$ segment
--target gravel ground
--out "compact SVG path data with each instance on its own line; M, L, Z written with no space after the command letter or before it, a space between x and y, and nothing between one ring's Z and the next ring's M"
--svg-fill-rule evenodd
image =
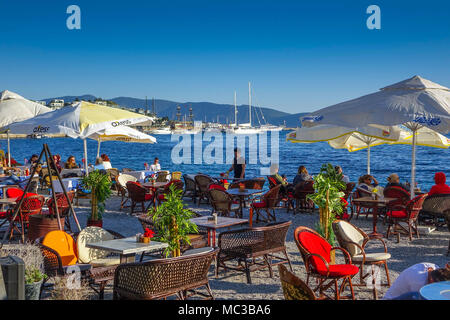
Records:
M422 234L419 239L415 238L411 241L404 235L398 244L395 236L385 239L389 252L393 256L388 262L391 284L395 281L401 271L412 265L422 262L431 262L443 267L450 259L445 255L450 235L445 227L428 234ZM215 299L240 299L244 300L259 299L275 300L283 299L277 268L274 268L274 277L270 279L268 269L251 272L252 284L247 284L245 274L231 270L226 272L221 270L217 279L214 277L214 264L210 270L210 283ZM303 262L293 238L293 233L296 227L301 226L314 227L318 220L318 214L297 214L287 213L285 209L278 209L276 213L277 221L293 221L287 236L286 244L288 252L295 274L306 281L306 273ZM137 218L129 214L129 208L118 210L120 206L120 197L113 196L107 202L107 208L103 218L103 228L114 230L126 236L133 236L137 233L144 232ZM85 226L89 210L89 200L80 199L80 206L75 208L82 228ZM362 286L355 287L355 299L362 300L373 299L372 289ZM372 219L360 216L358 220L353 218L351 222L366 232L372 232ZM188 200L186 203L189 208L203 215L210 215L210 206L202 203L199 207ZM375 241L368 248L375 251L382 249L381 242ZM105 299L112 299L111 285L105 290ZM378 231L383 234L385 230L383 223L378 222ZM388 287L381 287L379 297L383 296ZM382 282L386 282L386 276L382 270ZM355 276L353 283L359 283L359 276ZM248 217L248 209L244 213L244 217ZM336 255L339 262L342 256ZM349 294L348 290L343 294Z

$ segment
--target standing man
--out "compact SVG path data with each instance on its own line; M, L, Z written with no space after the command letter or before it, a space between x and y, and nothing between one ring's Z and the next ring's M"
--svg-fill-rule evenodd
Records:
M232 171L234 171L234 179L244 179L245 177L245 171L246 165L245 158L241 157L239 148L235 148L234 151L234 155L233 164L227 172L227 174Z

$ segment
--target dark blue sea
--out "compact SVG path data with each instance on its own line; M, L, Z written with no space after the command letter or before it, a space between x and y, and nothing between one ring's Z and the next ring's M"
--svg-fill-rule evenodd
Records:
M172 171L180 171L184 173L196 173L200 172L217 176L229 168L230 164L214 163L208 164L203 160L201 164L194 164L195 161L199 162L198 155L208 147L212 142L195 140L191 135L191 154L189 163L173 163L172 150L178 143L178 139L172 142L171 135L155 135L158 144L145 144L108 141L101 144L101 153L105 153L110 157L112 166L119 169L128 168L139 170L143 170L145 161L150 165L155 157L159 157L162 168ZM285 138L288 131L282 131L274 134L278 135L280 174L285 174L290 182L293 179L300 165L305 165L311 175L317 174L322 164L329 163L341 165L345 174L349 176L351 181L357 181L359 176L366 173L367 151L363 150L351 153L346 150L337 150L332 148L326 143L301 144L286 142ZM371 148L371 172L378 180L381 185L386 185L388 174L395 173L399 174L401 182L410 181L411 159L411 146L405 145L382 145ZM19 163L23 163L24 159L41 152L43 143L47 143L52 154L59 154L63 162L71 155L75 155L77 163L81 164L83 156L83 143L81 139L63 138L45 138L41 139L21 139L11 140L11 154ZM418 146L416 157L416 180L421 190L427 190L434 184L433 179L435 171L443 171L448 176L450 172L449 162L450 150ZM271 166L258 158L256 163L249 163L248 146L248 141L245 147L247 163L246 177L252 177L261 176L261 167L267 167ZM88 138L88 162L94 164L97 150L97 142ZM226 162L226 145L214 140L223 150L222 162ZM0 140L0 148L6 151L6 140ZM220 151L211 153L220 158ZM268 156L272 155L269 147ZM271 141L270 133L267 141Z

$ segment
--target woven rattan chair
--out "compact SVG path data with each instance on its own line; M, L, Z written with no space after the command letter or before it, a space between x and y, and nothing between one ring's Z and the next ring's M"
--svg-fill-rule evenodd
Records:
M287 253L285 243L286 237L291 221L285 222L272 223L262 227L248 228L223 232L219 234L218 243L220 250L217 258L216 269L216 277L218 277L220 267L221 268L245 272L247 280L247 283L251 284L251 271L259 270L264 268L268 268L270 277L273 277L273 273L272 266L284 263L288 263L292 271L291 263ZM237 260L238 266L231 266L228 262ZM274 255L281 252L284 256ZM279 260L273 264L272 259ZM264 261L259 261L261 257Z
M234 217L240 218L240 208L239 204L234 203L232 196L225 191L218 189L210 189L209 192L209 198L213 209L213 213L216 212L223 216L228 217L234 212Z
M437 227L441 225L439 222L440 219L446 219L445 211L450 210L450 194L432 194L434 195L427 196L424 202L423 201L422 209L419 217L421 221L426 220L431 220Z
M303 181L296 184L293 193L293 197L295 202L295 206L294 215L298 212L314 212L315 206L312 200L307 199L307 195L316 193L313 186L314 181Z
M282 186L278 194L278 199L279 197L277 204L282 203L283 203L283 208L284 206L287 210L288 213L291 208L293 208L295 214L294 198L293 193L289 191L289 192L283 187ZM269 183L269 188L272 189L277 186L281 186L281 184L276 180L274 176L267 176L267 179Z
M352 197L351 208L351 216L352 218L355 213L356 215L356 219L358 219L360 214L365 214L367 219L369 214L372 214L372 209L370 208L363 208L359 205L353 202L353 199L355 199L363 197L371 197L372 193L367 190L360 188L357 187L353 193L352 194L351 199Z
M174 171L176 172L172 172L171 177L172 180L181 180L182 176L182 172L178 171Z
M295 229L294 234L294 239L303 259L307 274L307 285L309 285L309 279L312 277L316 278L319 282L316 288L313 289L314 292L319 291L319 297L327 296L324 292L334 285L335 297L336 300L343 298L341 295L347 285L350 287L351 294L348 298L354 299L354 293L351 279L359 272L359 268L353 264L349 253L343 247L333 247L321 236L315 231L306 227L300 226ZM344 255L346 264L330 264L331 258L331 251L340 250ZM340 289L337 282L342 280Z
M160 171L157 173L156 182L164 182L168 181L167 176L168 178L169 172L170 171Z
M118 195L120 195L120 193L117 180L120 174L120 171L116 168L109 168L111 169L106 169L107 173L108 173L113 184L112 183L112 188L118 192Z
M64 194L65 193L60 193L56 194L56 203L58 211L60 217L65 217L65 227L71 232L70 218L69 220L70 212L70 205L73 201L75 196L75 191L67 191L68 200ZM48 213L52 217L56 218L56 210L53 198L51 198L47 201ZM45 214L44 212L41 213Z
M419 239L419 233L417 227L417 221L420 210L421 211L423 203L427 195L423 194L418 196L411 200L406 204L406 207L401 205L397 208L393 207L387 213L387 222L388 226L386 234L387 239L391 233L397 235L397 242L400 243L400 233L408 234L410 242L412 239L412 233L414 232ZM399 223L404 221L407 225L407 229ZM392 227L393 231L390 231Z
M254 178L256 179L252 179L240 181L240 183L242 183L244 184L246 189L253 189L262 190L264 186L265 182L265 179L263 178Z
M311 288L304 282L293 273L288 270L284 265L280 264L278 267L280 278L280 280L285 300L318 300Z
M128 181L137 182L137 178L131 175L125 174L120 174L117 179L117 184L118 192L120 193L121 197L121 202L120 209L127 207L124 205L128 202L129 198L128 191L126 187L126 184Z
M214 299L213 294L209 285L208 274L209 269L213 260L217 254L218 248L205 252L173 258L163 259L158 259L137 263L129 263L118 266L115 272L113 295L114 300L122 299L143 300L163 299L172 296L176 296L180 299L184 300L195 295L200 295L207 299ZM196 290L205 286L207 293L205 294Z
M200 201L203 199L209 200L208 195L209 197L209 191L208 186L212 183L214 183L214 181L210 176L202 174L199 174L195 176L195 182L197 186L198 190L198 205L200 205Z
M266 193L257 201L253 201L250 210L252 211L252 215L256 213L256 221L259 222L260 214L262 217L262 211L266 211L265 221L268 222L272 221L276 221L275 209L279 201L279 192L281 185L279 185L269 190L267 193ZM249 219L252 220L252 217Z
M191 178L186 174L183 175L183 176L185 188L184 190L183 197L189 197L191 198L194 203L197 195L197 189L196 185L195 180Z
M156 197L158 205L164 201L166 200L166 196L170 193L170 186L173 185L174 185L176 190L184 191L183 190L184 183L180 180L173 180L173 179L166 185L165 185L163 189L159 190L157 190Z
M14 231L16 231L24 238L28 228L29 224L29 216L32 215L41 213L45 202L44 196L40 195L35 195L27 194L18 211L17 216L13 220L15 209L19 204L20 198L16 199L17 203L14 209L8 210L6 214L8 220L10 225L10 229L9 240L13 239Z
M147 191L147 189L136 182L128 181L126 184L126 186L131 203L130 210L132 215L135 211L136 204L141 204L141 212L146 212L151 205L154 201L155 194ZM146 208L145 206L145 202L150 202Z
M353 262L359 265L360 271L360 286L366 286L364 280L371 275L372 282L371 282L374 299L377 299L377 285L390 287L390 278L387 264L387 260L391 258L391 256L387 251L387 247L384 240L376 236L371 237L357 227L347 221L341 220L335 220L332 225L332 227L340 246L347 250L349 253ZM374 283L376 279L375 270L375 266L384 266L387 279L387 283L381 284ZM372 240L376 240L381 242L384 248L384 252L366 252L366 245ZM370 266L370 272L364 273L364 266L366 265Z

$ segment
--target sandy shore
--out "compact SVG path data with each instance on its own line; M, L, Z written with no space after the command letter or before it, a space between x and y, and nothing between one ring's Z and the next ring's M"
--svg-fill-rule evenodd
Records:
M393 235L386 240L388 251L393 256L388 262L391 284L396 279L401 271L414 264L422 262L431 262L443 267L450 259L445 256L449 239L449 234L446 227L428 234L424 234L418 239L414 237L412 242L406 237L402 237L399 244ZM210 284L216 299L265 299L272 300L283 299L277 268L274 268L274 277L270 279L268 269L252 272L252 285L247 284L245 274L233 271L220 271L219 278L214 277L214 264L210 270ZM276 214L279 221L292 221L286 240L288 252L295 274L306 281L306 274L303 262L293 238L294 229L299 226L307 226L313 228L318 220L318 214L297 214L287 213L285 209L279 209ZM107 201L107 208L103 218L104 228L114 230L126 236L132 236L143 231L137 217L129 215L129 207L120 211L120 197L114 196ZM80 199L80 206L75 208L82 228L85 226L89 210L89 200ZM372 232L372 219L360 215L359 219L352 219L353 223L367 232ZM373 299L372 291L365 287L355 287L355 298L361 300ZM204 215L210 215L210 206L202 203L199 207L186 199L187 206L194 211ZM105 299L112 299L111 285L107 287ZM382 250L381 243L374 241L370 248ZM385 230L383 223L378 222L378 231L383 234ZM387 289L386 287L381 287L379 296L383 296ZM385 271L381 271L382 282L386 282ZM359 281L359 276L355 276L354 283ZM248 217L248 209L244 213L244 217ZM342 258L338 254L338 261Z

